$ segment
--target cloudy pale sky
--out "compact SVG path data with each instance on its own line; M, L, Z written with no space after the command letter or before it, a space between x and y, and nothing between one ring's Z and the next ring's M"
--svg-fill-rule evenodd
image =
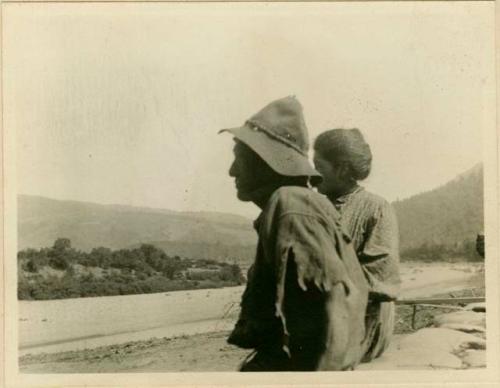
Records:
M19 193L103 203L116 203L184 210L226 211L252 216L258 211L251 205L239 203L227 172L232 158L232 141L229 135L216 135L219 128L237 126L271 100L293 94L302 102L311 139L326 129L337 127L359 127L371 145L374 156L373 173L363 185L390 200L401 199L440 185L482 160L482 133L489 118L485 108L491 105L489 90L494 82L494 4L490 2L346 3L237 3L183 4L179 3L123 4L5 4L3 18L4 126L17 136L17 184Z

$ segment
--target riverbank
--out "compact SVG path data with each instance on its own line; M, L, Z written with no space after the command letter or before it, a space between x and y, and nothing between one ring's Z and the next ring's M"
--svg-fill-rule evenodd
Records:
M31 349L25 349L19 360L20 371L24 373L86 373L194 371L234 371L249 352L226 344L228 330L234 322L236 310L232 310L223 325L203 327L205 333L197 331L188 325L196 325L196 330L200 330L200 322L179 325L182 335L171 333L171 326L160 330L170 330L169 335L164 335L160 332L147 334L153 338L144 337L145 332L137 333L139 341L132 341L134 333L123 333L120 343L105 343L109 337L96 338L91 342L83 343L87 349L61 351L61 345L57 345L60 350L51 354L47 353L29 354ZM484 274L480 267L449 268L438 265L406 267L403 275L405 284L410 285L407 292L412 295L419 287L419 297L439 296L443 297L476 296L484 296ZM213 314L213 305L209 308L211 301L219 301L218 305L234 305L234 301L239 298L238 293L234 293L235 289L228 289L197 296L198 291L187 296L181 293L162 298L173 302L176 297L181 297L184 304L191 301ZM409 306L397 306L395 335L392 347L397 346L399 340L414 332L411 323L413 309ZM419 309L414 327L421 328L431 326L435 316L453 310L431 307ZM436 276L442 280L439 294L434 292ZM186 318L193 319L194 312L206 315L204 311L193 309ZM227 310L221 310L217 314L227 314ZM219 300L224 294L229 299ZM143 307L148 298L144 295ZM174 316L178 316L183 311L179 310ZM172 306L179 306L176 300ZM156 304L151 304L151 309L155 308ZM50 351L46 346L43 351Z
M237 307L244 287L230 287L221 289L179 291L167 293L71 299L48 301L20 301L19 306L19 335L20 355L46 352L49 353L83 349L116 344L137 340L145 340L155 337L160 338L165 337L170 338L207 332L226 330L231 327L238 314Z

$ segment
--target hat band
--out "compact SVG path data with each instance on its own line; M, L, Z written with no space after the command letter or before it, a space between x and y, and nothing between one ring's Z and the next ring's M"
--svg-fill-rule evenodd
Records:
M292 148L303 156L307 157L307 152L304 152L299 146L295 144L285 137L271 130L252 120L247 120L245 124L250 124L251 129L264 132L265 134L273 139L278 141Z

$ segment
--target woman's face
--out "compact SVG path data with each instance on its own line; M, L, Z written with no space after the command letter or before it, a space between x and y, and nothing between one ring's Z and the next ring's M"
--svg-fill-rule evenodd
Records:
M332 162L323 157L318 151L314 151L314 164L317 171L323 176L323 180L317 187L319 192L323 194L327 194L339 192L343 186L343 182L341 179L341 173L340 168L335 167Z

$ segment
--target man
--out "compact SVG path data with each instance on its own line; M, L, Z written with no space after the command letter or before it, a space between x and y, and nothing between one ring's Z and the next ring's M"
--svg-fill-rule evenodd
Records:
M255 261L248 274L248 282L242 298L240 317L227 342L243 348L255 349L251 358L242 364L240 371L300 371L353 369L360 361L362 354L361 344L364 336L364 317L367 301L367 284L349 239L340 226L338 213L328 199L308 188L308 182L316 182L322 178L311 166L307 158L308 136L300 103L293 97L286 97L269 104L238 128L223 130L231 133L235 137L234 160L229 173L235 180L238 199L255 203L262 211L254 225L259 237Z

